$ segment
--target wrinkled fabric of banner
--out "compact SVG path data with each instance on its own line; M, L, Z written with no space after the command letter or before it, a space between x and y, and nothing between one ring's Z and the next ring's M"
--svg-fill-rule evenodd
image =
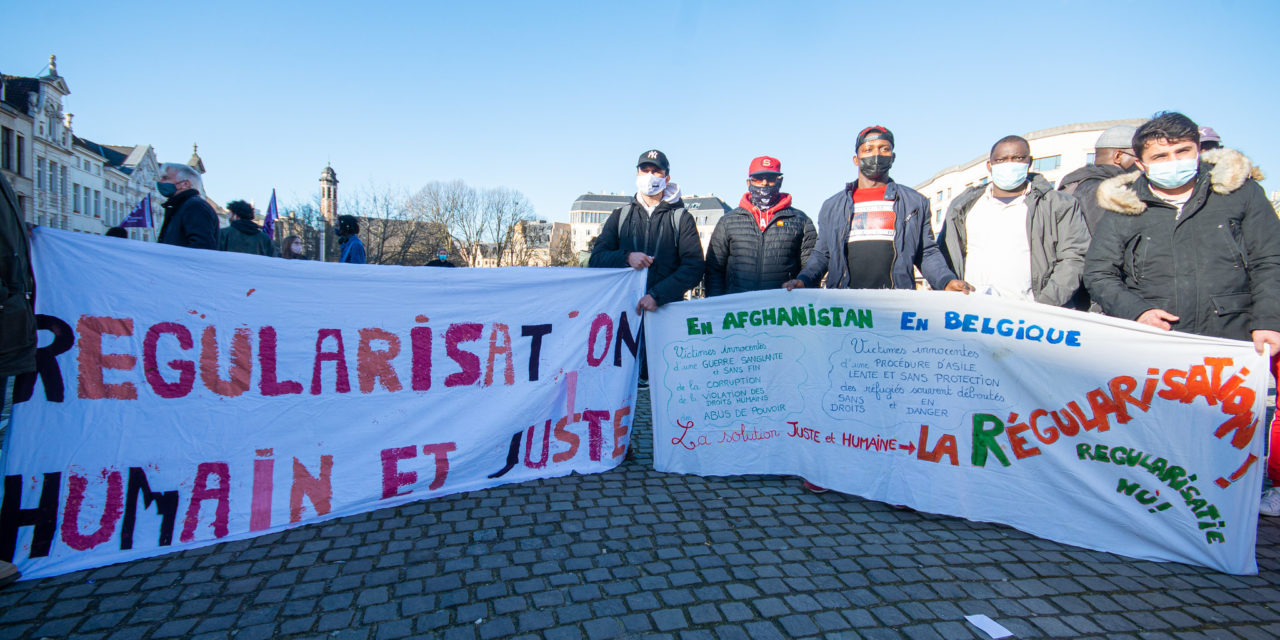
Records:
M260 534L417 500L539 478L606 471L620 463L628 442L635 400L639 322L633 307L644 292L645 274L639 271L565 268L444 269L319 263L187 249L37 228L33 240L41 346L39 375L20 377L4 465L0 557L14 561L26 580Z
M1255 542L1262 474L1267 364L1250 343L1161 331L1119 319L985 296L934 292L777 290L671 304L646 319L654 426L655 465L661 471L708 475L797 474L818 485L917 510L1005 524L1047 539L1138 558L1200 565L1235 574L1256 574Z

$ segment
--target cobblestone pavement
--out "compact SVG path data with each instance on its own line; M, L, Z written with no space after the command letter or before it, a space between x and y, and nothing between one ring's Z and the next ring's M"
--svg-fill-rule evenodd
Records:
M986 638L963 619L964 614L986 613L1022 638L1280 638L1280 519L1264 519L1259 532L1259 577L1238 577L1178 564L1145 562L1045 541L1006 527L902 510L847 495L807 493L796 479L772 477L705 478L652 471L647 410L637 415L639 457L610 472L512 485L372 512L272 535L10 586L0 592L0 637L124 638L413 637L468 638Z

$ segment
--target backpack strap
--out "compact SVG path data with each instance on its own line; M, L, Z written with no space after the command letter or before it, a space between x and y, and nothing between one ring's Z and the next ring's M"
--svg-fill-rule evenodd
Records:
M628 217L632 212L634 205L633 203L629 203L621 208L618 221L617 233L621 238L622 230Z
M678 248L679 242L680 225L684 216L689 214L683 206L677 210L673 211L670 218L673 229L673 239Z

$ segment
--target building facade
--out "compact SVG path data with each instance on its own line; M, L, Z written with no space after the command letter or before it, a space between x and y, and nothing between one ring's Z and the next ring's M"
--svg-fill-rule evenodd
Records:
M576 199L569 212L573 252L588 252L591 241L598 237L600 230L612 211L631 202L634 197L624 194L604 194L586 193ZM733 209L722 200L713 194L702 196L698 195L682 197L687 211L694 217L704 254L709 245L709 241L716 224L723 215Z
M32 113L35 109L27 92L9 89L8 76L0 75L0 171L15 189L24 218L29 221L35 192L34 188L32 147L34 119Z
M55 56L50 56L49 64L36 78L0 74L0 169L15 187L27 222L72 231L100 234L117 225L147 196L151 196L153 228L130 228L130 238L154 241L163 220L162 198L156 187L160 164L151 145L105 145L77 136L74 130L72 113L64 113L64 100L70 93L68 82L58 74ZM207 197L225 226L227 211ZM203 162L194 152L190 163L203 173Z
M1033 159L1031 171L1042 175L1056 187L1061 179L1068 173L1093 162L1094 146L1100 134L1106 129L1115 125L1141 126L1145 119L1124 119L1118 120L1078 123L1030 132L1022 136L1029 142ZM931 220L935 233L941 229L947 208L964 190L975 185L986 185L989 179L986 163L989 158L989 147L980 155L965 163L945 168L914 188L929 199L931 204Z

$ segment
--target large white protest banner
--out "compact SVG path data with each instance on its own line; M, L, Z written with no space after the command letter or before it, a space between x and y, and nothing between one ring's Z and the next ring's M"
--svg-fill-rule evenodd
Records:
M326 264L179 248L38 229L33 238L40 340L38 374L21 376L6 450L0 526L0 558L11 559L28 579L276 531L311 522L443 495L538 478L605 471L620 463L628 442L635 397L639 325L633 306L643 294L645 274L634 270L540 269L448 269Z
M821 486L925 511L1005 524L1045 538L1144 559L1181 561L1239 574L1254 573L1267 367L1250 343L1160 331L1113 318L984 296L936 292L776 290L671 304L645 319L654 422L655 462L658 470L708 475L797 474Z

